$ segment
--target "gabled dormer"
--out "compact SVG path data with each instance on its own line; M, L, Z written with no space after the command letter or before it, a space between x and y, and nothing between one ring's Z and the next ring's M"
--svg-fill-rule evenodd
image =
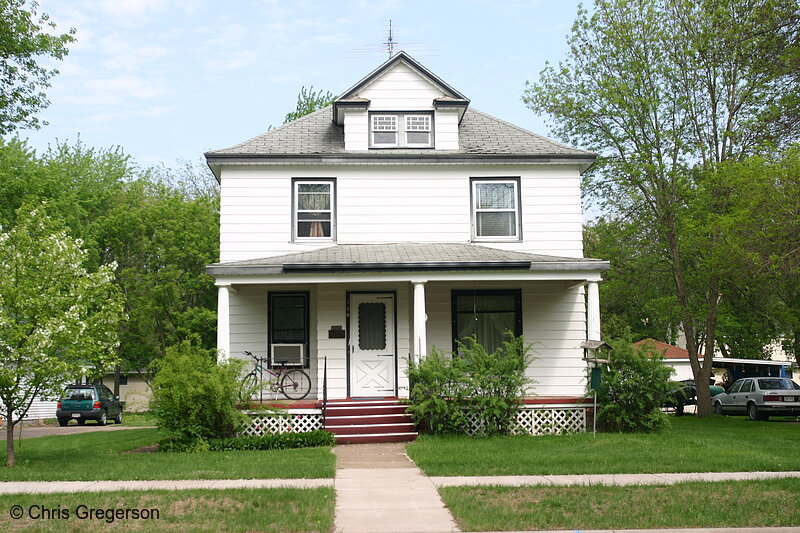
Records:
M405 53L401 51L341 95L333 103L333 121L344 128L345 151L410 150L454 151L459 149L458 127L469 105L469 100Z

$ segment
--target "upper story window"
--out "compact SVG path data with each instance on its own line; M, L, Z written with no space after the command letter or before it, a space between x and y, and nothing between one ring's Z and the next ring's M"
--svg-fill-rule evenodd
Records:
M335 181L331 179L326 180L294 179L293 184L294 193L293 234L294 240L311 240L324 239L333 240L335 233Z
M497 241L520 240L519 182L519 180L512 178L498 179L472 179L472 207L473 241Z
M372 113L370 117L370 146L374 148L427 148L432 147L432 115L428 113Z

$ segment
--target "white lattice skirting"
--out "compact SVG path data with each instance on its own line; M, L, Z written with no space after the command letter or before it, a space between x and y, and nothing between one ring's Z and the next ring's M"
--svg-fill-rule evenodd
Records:
M528 407L519 407L515 422L510 431L512 435L530 435L561 434L582 432L586 431L586 408L566 408ZM483 428L477 414L467 412L466 416L470 424L469 432L472 437L481 433Z
M516 419L516 423L512 428L511 433L517 435L527 434L532 435L575 433L586 431L587 418L585 407L566 407L554 408L525 406L519 409ZM318 409L299 409L280 413L250 412L251 424L243 430L242 434L261 436L268 434L294 432L305 432L323 429L322 411ZM469 416L471 423L471 434L475 435L480 429L475 416Z
M521 408L518 412L516 419L517 424L511 430L511 434L528 434L533 435L575 433L586 431L586 408Z
M278 434L292 432L308 432L321 429L323 428L322 413L320 409L298 409L280 413L250 412L251 422L242 432L243 435L263 436L267 434Z

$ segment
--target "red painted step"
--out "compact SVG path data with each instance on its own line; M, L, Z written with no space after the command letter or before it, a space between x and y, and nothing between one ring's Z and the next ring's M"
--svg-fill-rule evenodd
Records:
M338 436L343 435L383 434L392 433L398 434L403 433L412 433L414 429L412 422L405 424L385 424L363 425L333 426L326 427L327 431L331 432Z
M412 441L416 438L417 434L415 433L410 434L406 433L400 434L381 434L359 435L337 436L336 441L337 444L358 444L379 443L402 442L408 442Z
M330 416L326 417L326 426L357 425L366 423L375 424L400 424L413 422L410 414L400 413L398 414L386 414L342 416Z
M326 417L351 416L389 415L401 415L406 413L406 405L385 405L383 406L346 406L328 407L325 409Z
M325 409L325 429L335 434L337 443L364 443L387 442L401 442L414 440L417 434L413 429L413 423L410 415L406 413L407 406L396 399L348 400L329 401Z

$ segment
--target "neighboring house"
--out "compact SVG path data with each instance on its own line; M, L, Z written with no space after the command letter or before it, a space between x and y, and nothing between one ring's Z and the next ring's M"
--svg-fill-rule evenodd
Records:
M221 262L207 266L219 290L218 346L221 356L243 358L245 350L304 368L311 376L316 399L327 382L327 398L408 397L408 361L421 359L434 348L453 351L455 340L473 335L490 350L497 348L506 330L522 336L533 345L536 358L528 370L537 398L579 398L586 392L586 364L581 343L600 337L598 283L609 262L583 257L580 176L595 162L595 154L565 146L471 108L469 99L401 51L346 91L328 107L232 147L204 154L221 186Z
M791 362L785 361L728 358L719 356L713 358L712 367L712 377L717 381L723 382L727 386L742 377L762 376L785 377L792 377ZM682 348L651 339L645 339L634 344L640 346L646 343L652 343L658 351L664 354L664 363L675 369L674 380L693 379L693 375L688 351Z
M120 400L124 401L124 407L126 412L144 412L148 410L152 396L152 391L149 384L149 377L145 372L132 371L120 373L119 394ZM112 372L104 375L100 382L108 387L113 391L114 385L115 374Z

